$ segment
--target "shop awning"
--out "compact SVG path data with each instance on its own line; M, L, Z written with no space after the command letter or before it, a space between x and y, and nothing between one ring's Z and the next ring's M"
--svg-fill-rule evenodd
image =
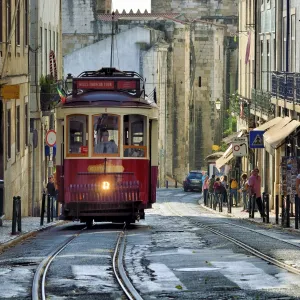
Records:
M227 144L231 143L233 139L237 137L239 133L240 132L236 132L236 133L230 135L222 139L223 142Z
M221 157L217 160L216 161L216 168L220 170L223 166L229 162L233 157L232 145L229 146L229 147L222 156L223 157Z
M274 118L268 121L260 126L253 129L255 131L263 131L267 130L273 126L274 126L279 123L282 119L282 117L277 117L275 118Z
M230 161L233 157L232 144L231 144L224 153L217 161L216 159L216 168L220 170L220 168L221 168ZM241 137L247 132L244 130L240 130L242 131L239 131L236 137Z
M271 147L274 149L276 149L280 147L284 142L286 137L287 137L300 126L300 122L296 121L297 120L293 120L287 124L280 129L275 132L270 136L269 136L268 140L265 140L265 143L269 145L266 147Z
M291 118L287 117L283 118L281 118L281 119L276 125L272 126L269 130L265 132L263 136L264 136L264 140L265 144L270 144L269 141L274 136L284 127L291 121Z

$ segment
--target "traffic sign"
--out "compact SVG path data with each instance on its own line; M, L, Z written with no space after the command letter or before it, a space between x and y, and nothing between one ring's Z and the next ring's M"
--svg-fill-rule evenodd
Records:
M48 130L47 134L46 135L46 142L49 147L53 147L56 143L56 132L53 130Z
M247 137L237 137L239 138L235 138L232 143L232 150L233 156L242 157L247 155L248 151L248 144Z
M264 135L265 131L258 131L252 130L254 131L250 131L250 137L249 135L250 140L249 145L250 148L264 148L264 142L263 133Z

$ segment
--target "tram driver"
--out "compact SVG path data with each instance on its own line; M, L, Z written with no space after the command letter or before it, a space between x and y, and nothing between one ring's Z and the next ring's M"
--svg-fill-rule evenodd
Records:
M116 153L118 152L118 148L114 140L109 140L109 132L106 130L105 130L101 132L101 141L96 144L95 147L95 153Z

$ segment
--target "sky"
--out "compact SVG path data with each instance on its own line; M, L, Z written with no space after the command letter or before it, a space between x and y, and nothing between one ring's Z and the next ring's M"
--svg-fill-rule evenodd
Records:
M114 12L117 8L120 13L124 8L128 13L130 10L131 8L135 13L139 8L141 12L144 12L146 8L149 13L151 10L151 0L113 0L112 3L112 9Z

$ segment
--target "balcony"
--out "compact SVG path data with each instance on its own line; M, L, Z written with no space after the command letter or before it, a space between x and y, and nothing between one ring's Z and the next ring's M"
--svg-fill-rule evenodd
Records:
M272 97L285 100L290 103L300 105L300 73L275 72L273 72L272 75Z
M254 114L258 113L257 112L266 116L269 118L271 116L275 116L275 107L273 103L271 101L271 93L266 91L256 89L252 89L251 101L250 105L250 109L254 111Z

